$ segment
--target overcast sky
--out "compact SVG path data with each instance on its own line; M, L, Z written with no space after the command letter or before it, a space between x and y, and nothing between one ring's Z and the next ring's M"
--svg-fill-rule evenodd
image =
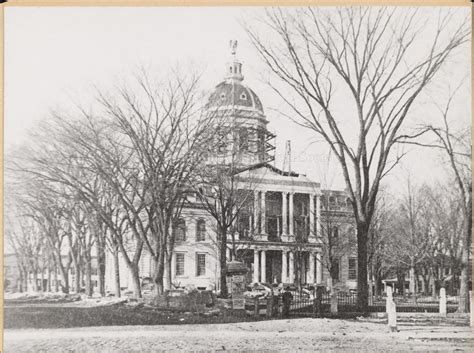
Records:
M249 42L247 36L240 23L244 19L257 14L260 9L220 8L57 8L46 8L6 7L5 12L5 144L6 152L26 141L28 129L34 126L35 122L46 116L51 108L61 107L71 101L88 94L90 86L110 82L143 66L158 69L178 64L203 69L203 87L210 90L223 79L225 64L229 58L229 39L239 40L238 57L243 63L244 83L251 87L261 99L270 123L268 128L277 134L277 167L281 166L281 158L286 140L292 140L293 160L293 169L317 180L324 174L327 149L321 144L310 144L312 133L295 125L277 113L283 104L261 79L268 73ZM401 178L409 172L419 181L432 182L444 174L436 153L427 151L413 150L388 180L399 186ZM467 45L465 53L457 58L456 63L442 73L446 77L469 77L470 51ZM457 101L455 111L459 124L470 123L470 88L467 84L465 89ZM345 188L338 170L332 167L328 179L332 180L332 187ZM416 109L424 117L437 117L431 106L420 106Z

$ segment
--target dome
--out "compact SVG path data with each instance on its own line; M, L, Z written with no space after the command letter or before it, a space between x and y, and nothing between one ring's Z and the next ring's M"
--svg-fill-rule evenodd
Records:
M232 79L226 80L218 84L210 96L206 108L231 108L232 106L236 109L253 110L262 114L264 113L262 104L259 98L253 90L244 85L239 80Z

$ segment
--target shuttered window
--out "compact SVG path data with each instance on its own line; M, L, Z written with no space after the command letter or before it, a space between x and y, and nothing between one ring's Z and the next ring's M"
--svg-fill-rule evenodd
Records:
M206 235L206 225L205 220L201 219L197 221L196 228L196 241L205 241Z
M176 253L176 262L175 267L176 265L175 272L176 276L182 276L184 275L185 259L184 253Z
M349 258L348 278L350 280L356 280L357 278L357 262L355 258Z
M196 276L204 276L206 273L206 255L204 254L196 254Z

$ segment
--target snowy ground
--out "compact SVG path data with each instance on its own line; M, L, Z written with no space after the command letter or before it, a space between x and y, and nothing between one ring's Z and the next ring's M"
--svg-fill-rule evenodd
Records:
M124 352L129 351L142 352L180 350L195 351L314 351L321 350L335 352L340 351L351 352L360 351L379 352L394 351L403 352L410 351L471 352L473 341L469 326L421 325L406 322L399 326L400 332L389 333L385 324L381 323L322 319L292 319L255 322L247 322L227 324L147 326L96 327L61 329L7 329L4 333L4 352Z

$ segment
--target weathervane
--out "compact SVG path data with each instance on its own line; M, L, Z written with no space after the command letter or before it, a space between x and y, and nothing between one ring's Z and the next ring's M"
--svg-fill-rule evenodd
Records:
M237 40L230 40L230 44L231 54L234 55L236 54L236 51L238 43Z

